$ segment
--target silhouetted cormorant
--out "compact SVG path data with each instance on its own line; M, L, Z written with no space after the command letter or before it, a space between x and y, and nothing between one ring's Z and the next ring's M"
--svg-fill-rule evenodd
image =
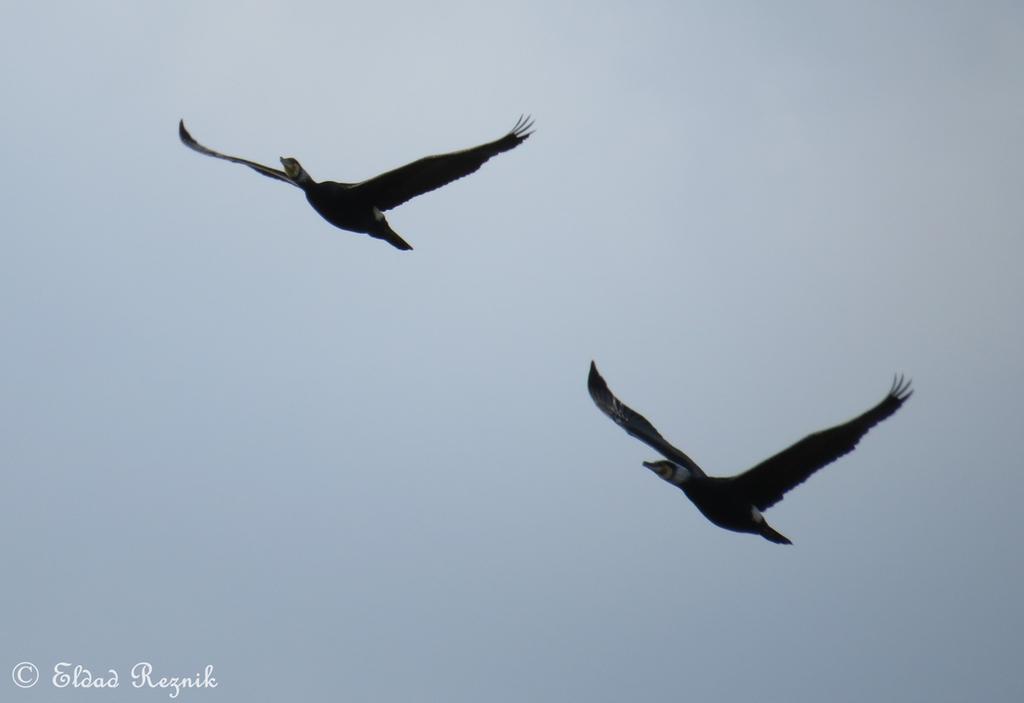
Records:
M435 189L474 172L491 157L515 147L530 136L533 123L529 117L521 117L509 133L497 140L465 150L427 157L359 183L315 182L294 158L281 157L284 172L244 159L223 154L199 144L187 131L182 120L179 124L179 137L184 144L199 153L245 165L266 176L292 184L302 189L313 208L331 224L341 229L368 234L373 237L383 239L402 251L413 249L388 224L382 213L417 196Z
M811 474L852 450L871 427L895 413L912 393L902 376L895 378L888 394L878 405L846 423L811 435L742 474L728 478L707 476L697 464L681 451L667 442L649 422L614 396L592 362L588 380L588 390L597 407L633 436L652 447L669 460L642 463L663 479L679 487L703 514L714 524L729 530L758 534L775 543L791 544L790 540L768 525L761 512L781 500L786 492L806 480Z

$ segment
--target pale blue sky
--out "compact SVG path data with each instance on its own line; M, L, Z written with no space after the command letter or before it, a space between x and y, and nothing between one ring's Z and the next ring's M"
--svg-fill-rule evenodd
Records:
M5 558L0 625L0 698L17 702L100 699L86 691L16 690L7 672L24 659L49 672L58 660L126 673L140 659L173 676L214 665L218 689L182 692L183 701L1012 701L1024 699L1019 508L1024 497L1018 443L1024 407L1024 279L1024 13L1017 3L437 3L7 3L0 12L4 195L0 264L0 551ZM656 455L601 416L585 392L589 360L595 359L614 390L712 474L735 474L813 431L845 420L881 400L895 371L912 376L917 393L901 411L767 514L794 547L714 528L679 493L640 466ZM411 254L325 224L293 188L183 149L175 132L179 117L208 146L266 163L294 155L315 178L356 181L420 157L497 138L525 111L537 118L537 134L474 175L390 212L390 224L417 248ZM124 685L103 700L166 700Z

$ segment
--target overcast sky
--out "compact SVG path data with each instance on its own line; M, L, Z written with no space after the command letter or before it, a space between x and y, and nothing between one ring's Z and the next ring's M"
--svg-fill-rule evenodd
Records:
M163 676L190 675L211 664L220 686L179 695L196 703L268 701L1022 701L1021 432L1024 409L1024 198L1024 12L1018 3L431 2L53 3L7 3L0 12L4 203L0 233L0 551L3 555L0 697L6 701L167 700L167 692L131 689L127 671L142 660ZM792 548L711 526L682 495L640 465L658 456L601 415L585 392L591 358L617 393L713 475L736 474L814 431L846 420L880 401L897 371L912 377L916 393L903 409L766 514ZM358 181L428 154L467 147L502 136L523 112L535 116L537 133L475 174L388 213L413 252L328 226L289 186L185 149L176 138L179 117L209 147L270 164L294 155L316 179ZM121 674L121 688L106 692L56 690L49 680L58 661ZM8 672L21 661L35 662L45 679L32 689L16 689Z

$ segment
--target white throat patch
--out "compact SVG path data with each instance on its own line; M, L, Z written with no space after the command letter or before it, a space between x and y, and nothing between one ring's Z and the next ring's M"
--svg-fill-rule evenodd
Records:
M686 467L675 463L675 470L671 482L677 485L682 485L689 481L692 477L692 472Z

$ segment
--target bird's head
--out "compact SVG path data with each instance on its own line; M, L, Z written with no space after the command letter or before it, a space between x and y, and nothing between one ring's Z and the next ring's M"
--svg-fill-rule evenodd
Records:
M281 157L280 160L287 176L298 184L302 184L310 180L309 176L298 161L291 157Z
M664 480L675 485L680 486L684 485L692 476L691 471L685 467L668 460L661 460L652 462L643 461L643 465L655 473Z

